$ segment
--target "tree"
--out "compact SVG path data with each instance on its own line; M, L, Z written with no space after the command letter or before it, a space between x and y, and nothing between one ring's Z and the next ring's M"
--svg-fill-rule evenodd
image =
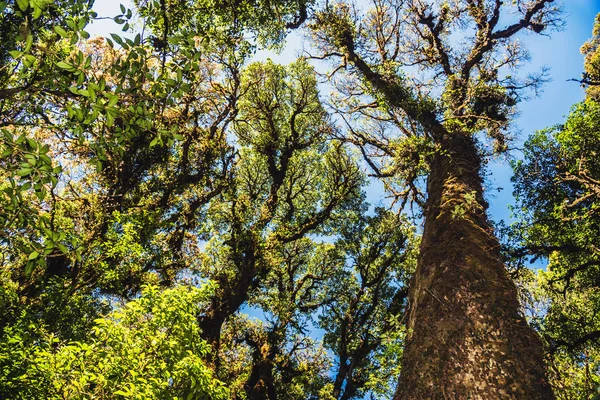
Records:
M2 206L0 210L2 259L0 346L8 351L0 358L4 396L19 398L74 398L88 396L224 396L223 381L233 398L351 398L370 390L386 393L394 366L384 357L400 346L402 335L394 331L403 315L406 279L412 267L415 238L407 222L393 213L378 211L376 217L367 217L362 187L366 181L347 145L333 137L336 129L319 98L315 73L303 59L286 67L269 62L247 65L254 45L244 38L251 32L263 43L277 45L286 29L299 25L307 16L307 2L239 2L212 9L209 2L198 2L197 7L212 10L211 19L180 2L138 2L144 30L132 37L88 38L84 25L95 16L87 3L69 2L53 5L18 1L3 8L3 20L38 21L27 36L7 29L6 66L21 73L4 76L2 91ZM326 345L333 354L343 354L345 370L333 384L328 374L333 358L309 333L318 322L331 329L350 333L341 342L331 336ZM260 323L240 315L245 304L259 309L269 317ZM134 13L123 7L114 20L128 30ZM339 283L344 282L354 289L348 298L341 297ZM378 380L370 379L376 368L386 372ZM180 286L203 286L200 292ZM171 328L177 331L170 339L164 336ZM257 6L264 14L247 12Z
M248 300L249 292L264 284L264 280L272 267L270 257L282 246L290 245L312 232L319 233L325 224L360 200L361 175L342 147L326 144L327 133L331 128L327 120L327 116L318 99L315 76L307 63L300 61L285 68L270 63L250 65L241 78L240 89L246 94L239 100L238 112L233 129L238 138L240 158L233 169L229 188L211 211L215 216L210 227L216 240L210 243L208 277L217 282L222 293L215 297L210 312L201 318L200 325L207 340L217 345L223 322ZM213 272L214 264L221 264L222 268Z
M345 3L338 3L318 13L311 24L314 39L320 44L318 58L339 59L343 63L334 71L347 73L340 81L340 107L349 115L346 120L352 133L349 140L360 145L365 157L377 176L385 178L400 196L412 194L415 201L420 202L418 179L427 169L426 201L423 205L424 228L417 268L410 285L407 338L396 398L435 398L458 397L503 398L554 398L546 377L541 341L520 312L516 289L501 260L498 241L487 218L481 174L483 152L478 146L476 137L483 131L496 143L496 150L504 150L509 117L522 89L538 85L544 79L542 74L520 82L504 72L517 66L523 58L523 50L513 38L522 31L541 32L558 25L558 9L545 0L513 2L511 6L499 1L424 2L374 1L373 8L361 18L357 10ZM459 46L451 38L460 32L463 38ZM372 119L361 126L357 118L363 116ZM514 21L508 17L509 11L518 14ZM415 78L407 74L407 69L418 72Z
M588 87L586 100L574 106L565 123L536 133L525 142L524 159L514 164L515 196L518 202L519 221L509 229L512 244L509 253L519 273L524 261L529 258L549 260L546 270L531 274L520 274L530 289L530 301L535 326L544 337L551 362L551 373L558 398L589 398L598 392L598 341L600 337L600 322L597 316L599 308L597 291L600 280L600 261L596 238L600 235L598 214L600 195L600 167L596 156L600 148L600 109L592 76L596 64L594 43L597 39L598 23L597 19L593 39L581 48L586 57L584 81Z
M317 5L309 1L214 1L140 0L136 4L140 19L124 6L114 20L129 32L135 21L143 29L131 35L89 40L84 25L95 17L88 2L73 0L51 4L40 0L0 2L4 39L0 45L0 107L2 196L0 200L1 245L0 340L0 370L10 396L18 398L52 397L103 396L196 396L262 399L343 399L393 396L395 377L401 377L394 398L553 398L544 366L541 342L520 311L516 288L503 266L499 243L487 218L481 171L487 156L506 151L511 113L527 87L534 90L545 80L544 72L517 81L511 73L527 55L514 38L523 31L541 33L561 25L552 0L515 1L506 6L501 0L428 1L376 0L365 14L345 3ZM331 100L337 118L331 116L321 98L315 70L303 59L284 67L270 62L250 63L254 48L281 45L287 32L307 22L319 53L314 58L340 59L341 64L329 77L337 90ZM375 177L379 177L395 199L396 210L370 209L362 193L366 180L349 143L355 146ZM565 313L556 302L541 331L562 349L567 331L586 337L589 327L563 322ZM578 195L567 209L579 209L594 197L590 175L568 166ZM582 279L566 306L587 319L595 283ZM411 224L398 214L408 206L419 206L425 221L420 249ZM595 348L586 353L562 353L555 361L566 372L569 357L593 356ZM591 381L578 378L575 393L586 393ZM154 349L156 357L121 346L136 342L138 349ZM594 239L592 226L580 233L586 246ZM310 337L315 327L327 330L323 338ZM586 50L593 60L596 48L594 38ZM244 314L248 309L263 315L259 321ZM586 226L580 214L573 230ZM593 115L592 105L580 115ZM560 161L551 149L547 158Z
M414 270L417 253L417 241L413 238L414 227L393 212L377 208L374 217L363 218L342 229L342 239L336 244L350 261L352 269L341 268L326 284L328 299L319 326L326 330L324 345L337 356L336 374L333 383L333 396L337 399L361 398L369 391L388 399L393 393L399 367L405 333L401 323L404 318L409 279Z
M597 341L599 336L597 286L599 277L597 244L595 238L598 234L597 208L598 198L597 186L598 168L594 155L598 147L598 104L591 99L575 107L564 125L542 131L530 137L525 146L524 160L515 165L515 193L518 201L520 221L510 228L511 239L515 241L510 254L515 265L517 274L527 283L532 293L530 300L534 325L544 337L552 360L553 372L557 395L562 398L583 397L596 392L597 383L576 364L585 365L587 369L597 369ZM530 275L523 272L522 263L530 257L548 259L547 269ZM567 383L559 376L565 373L571 375L568 369L580 370L580 377L575 377L573 382Z
M6 398L48 399L83 398L113 398L117 396L125 398L153 399L160 398L189 398L228 399L228 391L224 384L215 378L214 373L205 363L205 357L211 347L200 337L196 317L211 288L178 287L161 292L157 286L148 286L143 289L140 297L130 302L123 308L95 321L92 334L84 341L60 345L60 340L49 332L42 332L35 346L27 346L27 339L22 335L30 335L29 328L17 327L8 332L8 338L1 343L3 361L13 361L9 372L0 377L1 388L0 393Z

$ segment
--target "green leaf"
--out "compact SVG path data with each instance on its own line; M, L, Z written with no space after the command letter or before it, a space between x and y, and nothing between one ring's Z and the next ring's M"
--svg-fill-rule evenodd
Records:
M21 177L25 177L31 174L32 170L29 168L22 168L17 171L16 174Z
M113 126L114 122L114 117L109 113L107 113L106 116L106 125L109 127Z
M96 100L96 94L94 89L90 87L88 87L88 90L89 96L94 103Z
M27 277L31 276L32 273L35 266L35 263L31 262L28 262L25 267L25 274Z
M26 54L23 60L23 64L28 68L31 67L34 63L36 59L33 55L28 54L27 56Z
M159 143L162 144L162 139L161 141L160 137L156 137L150 142L150 146L151 148L159 144Z
M26 45L24 49L24 52L28 52L31 48L33 44L33 35L29 34L27 37L26 41Z
M114 41L118 44L122 46L123 46L124 43L122 39L119 35L112 33L110 34Z
M39 253L36 251L34 251L29 254L28 260L34 260L38 258L39 257Z
M41 160L48 165L51 165L52 163L52 161L50 157L45 154L41 154L40 156L40 160Z
M34 139L28 138L26 140L29 147L33 150L37 150L39 148L39 144Z
M35 193L37 198L41 201L43 201L47 193L47 191L45 187L41 187L41 189Z
M107 96L109 97L109 102L107 105L107 107L112 107L117 104L118 100L119 100L119 96L108 93L107 92Z
M43 10L36 4L34 4L34 6L33 19L36 20L41 16Z
M58 34L63 38L67 38L69 35L69 34L66 30L61 27L57 25L53 27L54 31Z
M17 0L17 4L21 11L23 11L23 12L27 10L29 6L29 0Z
M68 63L61 61L60 61L56 63L56 66L60 68L71 72L75 70L75 67L72 65Z
M34 155L30 154L26 154L25 157L29 165L34 166L37 164L37 159Z

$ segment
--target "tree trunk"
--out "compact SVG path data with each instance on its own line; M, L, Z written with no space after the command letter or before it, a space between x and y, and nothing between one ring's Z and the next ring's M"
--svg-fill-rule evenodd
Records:
M546 377L541 339L529 326L520 312L516 289L501 260L498 241L486 216L487 204L483 198L482 181L480 175L480 159L473 139L467 135L449 137L441 141L442 150L432 161L428 184L428 196L420 257L410 290L407 341L399 383L394 399L555 399Z
M248 400L277 400L277 394L275 390L273 372L274 367L272 361L268 359L264 359L257 362L253 367L249 378L245 386L248 398Z

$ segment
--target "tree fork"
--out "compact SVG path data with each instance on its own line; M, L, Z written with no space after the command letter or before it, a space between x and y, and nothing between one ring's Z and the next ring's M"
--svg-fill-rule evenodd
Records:
M428 198L424 214L425 223L417 269L412 281L409 298L408 333L399 383L394 399L554 399L546 374L541 339L529 326L519 310L516 287L508 275L499 253L499 245L486 214L487 204L483 198L482 180L479 174L481 161L473 138L468 135L446 135L440 141L441 149L433 158L428 183Z

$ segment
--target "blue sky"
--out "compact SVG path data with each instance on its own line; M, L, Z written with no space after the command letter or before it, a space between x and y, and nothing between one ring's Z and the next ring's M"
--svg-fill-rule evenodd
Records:
M538 130L563 122L572 105L584 99L584 91L577 82L567 80L580 77L583 66L583 58L579 50L581 46L591 35L594 19L600 11L600 0L563 0L565 25L562 31L552 32L550 36L525 33L519 37L530 53L531 59L520 71L523 76L528 72L538 71L543 67L549 67L551 81L544 86L540 95L518 104L519 114L515 120L511 133L516 139L512 146L520 147L527 137ZM488 198L490 205L490 216L496 221L503 219L508 222L510 217L509 205L514 204L510 179L512 172L506 157L491 162L488 167L490 172ZM268 52L259 52L259 57L272 57L276 62L286 63L292 61L300 52L303 47L302 38L294 33L290 39L288 45L279 56ZM382 198L381 185L375 184L368 190L370 202L376 202ZM513 151L509 156L518 158L522 155L518 151ZM496 188L503 188L499 192Z
M522 40L531 53L531 61L523 72L536 70L544 66L550 67L550 78L553 80L545 85L540 96L519 104L519 116L514 123L514 133L518 134L517 147L531 134L538 130L563 122L572 105L584 99L584 92L578 83L567 80L580 77L583 68L583 58L579 51L580 47L591 35L594 19L600 8L600 0L569 0L564 3L566 25L564 31L552 33L550 37L531 34L521 36ZM508 220L510 215L508 205L514 203L510 181L512 172L506 161L500 160L490 164L492 189L497 186L504 189L499 192L494 190L489 193L490 213L494 220ZM517 150L511 154L515 157L521 156Z
M573 104L583 99L584 93L579 84L568 80L579 77L582 71L583 59L579 51L582 44L590 37L595 16L600 10L600 0L564 0L564 5L566 26L564 30L545 36L533 34L523 34L520 38L531 55L531 61L520 72L536 71L545 66L550 67L550 82L545 85L540 96L530 99L519 104L519 115L514 122L512 134L518 138L514 144L518 148L528 136L537 130L562 122ZM514 203L510 181L512 172L506 159L498 159L489 164L490 175L488 198L490 202L490 214L494 220L510 220L509 204ZM260 52L256 55L259 59L269 57L277 62L286 63L291 62L301 51L303 46L301 36L292 34L283 52L278 55L271 52ZM113 16L119 13L119 3L131 6L131 1L105 0L96 0L95 8L100 16ZM119 28L109 20L95 22L88 30L91 34L107 35L111 32L119 32ZM383 193L375 194L379 185L375 185L369 192L371 200L376 203ZM511 157L520 157L519 151L513 151Z

